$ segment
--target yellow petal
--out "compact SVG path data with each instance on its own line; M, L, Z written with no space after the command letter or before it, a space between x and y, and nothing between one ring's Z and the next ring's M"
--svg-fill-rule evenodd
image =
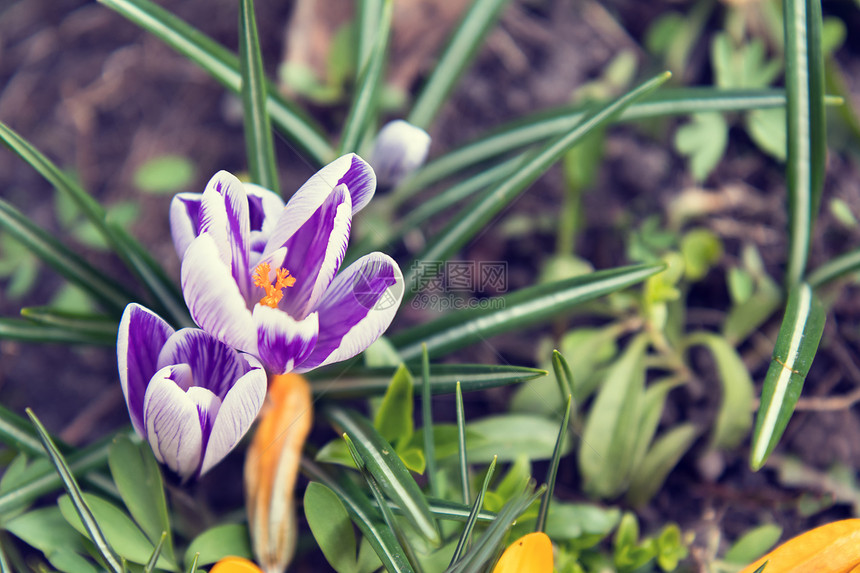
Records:
M752 573L767 560L766 573L852 573L860 570L860 519L848 519L824 525L801 534L784 543L762 558L746 567L741 573Z
M247 452L244 471L248 520L256 559L265 572L283 571L292 559L297 534L294 501L294 491L303 444L311 428L313 416L310 386L304 378L296 374L271 376L267 399L251 444Z
M552 545L548 536L542 532L534 532L520 538L507 548L494 568L492 573L552 573L553 567Z
M210 571L210 573L262 573L262 570L252 562L244 558L231 556L223 558L214 565Z

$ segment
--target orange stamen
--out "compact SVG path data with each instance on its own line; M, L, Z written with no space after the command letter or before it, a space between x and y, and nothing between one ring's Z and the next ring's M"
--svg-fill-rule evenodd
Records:
M277 308L278 304L284 296L283 289L294 286L296 278L290 275L289 270L280 267L276 271L275 284L270 281L269 276L271 272L270 264L265 262L258 265L255 269L253 275L253 284L258 287L264 289L266 293L260 300L260 304L268 306L272 308Z

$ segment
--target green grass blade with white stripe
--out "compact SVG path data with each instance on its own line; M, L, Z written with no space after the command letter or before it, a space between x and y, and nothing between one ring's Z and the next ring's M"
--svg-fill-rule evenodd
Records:
M774 350L772 361L765 379L753 436L750 465L755 471L761 468L778 442L792 414L814 357L823 331L826 316L824 308L808 284L802 283L792 290Z

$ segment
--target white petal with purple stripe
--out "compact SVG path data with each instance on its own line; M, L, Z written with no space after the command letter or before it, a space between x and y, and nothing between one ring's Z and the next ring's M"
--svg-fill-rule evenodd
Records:
M187 380L190 376L190 369L185 365L175 365L161 369L153 377L147 389L144 401L144 418L147 438L157 459L178 473L186 481L197 474L201 462L203 435L197 404L173 379L177 378Z
M152 312L138 304L132 303L127 306L122 316L118 330L117 347L118 369L123 392L134 428L142 438L145 434L145 425L143 420L144 408L144 395L151 378L159 368L158 357L161 348L174 332L168 323Z
M403 294L403 276L397 264L387 255L380 253L371 253L355 262L337 276L323 297L322 303L318 309L320 334L315 347L310 356L293 371L305 372L324 365L348 359L363 351L378 338L389 326L400 304Z
M213 424L211 430L199 474L204 474L228 454L248 430L258 414L264 402L267 388L267 381L265 371L260 368L255 368L240 378L229 391L221 403Z
M257 305L254 310L254 320L257 331L257 355L268 371L276 374L280 374L292 371L296 365L305 361L315 347L319 333L319 322L317 313L313 313L302 320L295 320L285 312L262 305Z
M255 331L252 316L245 298L240 291L227 266L221 261L214 241L208 233L203 233L194 240L186 252L181 269L181 282L184 298L192 317L199 326L221 341L243 351L252 352L256 349Z

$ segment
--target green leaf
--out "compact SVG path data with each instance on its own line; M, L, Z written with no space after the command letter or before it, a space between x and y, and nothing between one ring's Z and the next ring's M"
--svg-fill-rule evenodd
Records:
M350 110L346 119L339 149L340 153L347 153L357 151L363 135L373 120L377 106L378 94L387 52L393 8L393 0L385 0L379 21L373 48L368 59L361 67L355 93Z
M32 411L28 407L27 412L37 432L46 452L69 495L68 500L70 513L77 516L77 521L80 525L79 531L87 535L94 544L97 550L108 566L115 573L121 573L121 567L111 547L106 540L68 464L56 446L45 428ZM64 516L68 522L71 516L64 512ZM61 504L60 509L64 509Z
M639 420L637 424L637 435L634 440L633 451L629 468L632 472L636 472L646 455L658 428L668 393L680 384L676 378L671 377L650 384L642 396Z
M638 506L643 504L650 500L663 484L669 473L691 446L699 432L694 424L689 423L677 426L665 432L652 445L642 462L633 473L627 495L627 500L631 505Z
M722 337L707 333L697 333L689 335L688 344L702 344L710 350L716 364L722 389L722 398L711 438L711 447L729 450L738 447L747 436L752 425L752 412L754 401L754 387L752 379L738 352Z
M253 555L247 526L243 524L226 523L210 528L199 535L191 542L186 551L184 560L187 565L195 559L195 554L200 554L196 561L198 566L214 563L226 556L235 556L253 559Z
M723 325L723 335L730 344L737 344L743 341L760 327L780 306L783 300L782 289L767 275L761 274L756 281L756 290L747 300L732 307Z
M785 110L780 108L753 110L745 116L745 125L749 134L758 147L780 162L786 162L787 137L786 132L786 117Z
M382 404L376 414L374 421L374 426L381 436L390 443L397 444L408 442L413 433L413 383L411 374L404 364L397 369L383 398Z
M434 69L416 100L408 119L409 123L426 129L436 117L440 108L444 104L457 81L467 67L473 60L478 48L498 18L508 0L478 0L472 3L452 35L444 51L439 57Z
M719 260L723 253L723 246L718 236L710 230L703 228L698 228L688 231L681 239L681 250L684 260L684 274L691 281L701 280Z
M637 424L639 420L644 388L644 358L648 340L641 334L631 342L626 350L609 371L592 407L582 435L582 444L579 451L579 465L585 491L592 495L608 497L618 494L626 482L637 437Z
M253 0L241 0L239 14L239 66L241 74L241 96L243 104L244 129L247 160L252 181L278 194L278 178L269 116L266 109L267 89L266 78L264 74L256 23Z
M119 557L138 564L143 564L147 563L155 547L129 517L115 505L97 496L85 493L83 497L100 529L104 532L104 537L106 541ZM80 533L89 537L88 529L83 524L72 500L69 496L65 495L58 499L58 505L65 519ZM157 560L157 566L162 569L177 570L177 566L174 562L163 555Z
M365 494L359 490L354 481L343 475L337 481L315 464L303 458L302 463L302 470L310 479L318 481L328 487L338 495L355 523L364 535L364 539L368 540L387 571L394 573L411 573L413 570L408 561L393 532L379 518L379 513L371 505Z
M788 150L787 155L787 171L789 206L789 257L786 277L788 285L793 286L800 282L805 272L812 229L817 213L824 177L826 154L826 126L824 104L824 68L821 47L821 8L819 0L784 0L786 42L785 40Z
M415 528L432 543L439 543L440 535L435 520L420 489L390 444L380 436L368 421L356 413L338 408L331 408L325 412L327 417L347 434L355 445L368 470L384 493L404 508L406 517Z
M677 130L675 138L675 146L678 151L689 158L689 167L695 180L704 181L724 155L728 140L728 127L725 120L721 114L713 112L693 114L691 122L682 126Z
M435 364L431 366L429 380L431 394L453 394L458 381L462 381L463 388L467 391L474 391L519 383L541 377L546 376L547 371L532 368L500 365L456 364ZM315 378L325 374L320 372L310 373L312 391L316 397L323 395L331 399L341 399L350 397L383 395L396 371L392 366L383 368L350 368L333 378ZM412 372L416 376L418 372L416 367ZM419 377L419 384L423 385L423 379Z
M751 530L746 533L731 546L724 556L723 560L727 562L741 565L754 562L761 557L778 542L782 534L782 527L774 524L764 524Z
M347 573L356 570L356 540L349 514L338 496L329 488L318 482L310 482L304 494L304 509L310 528L320 548L329 564L339 573Z
M420 355L422 342L426 343L431 356L443 354L500 333L518 329L533 324L557 318L576 305L624 288L641 281L663 269L663 265L636 265L592 273L552 283L526 288L501 298L500 309L470 309L451 313L436 320L397 334L391 338L404 360L411 360Z
M110 450L108 459L111 473L128 511L153 545L158 544L162 537L162 533L166 531L167 535L162 551L163 555L170 561L175 561L171 534L171 530L163 484L159 467L147 443L135 444L127 435L120 435L115 438Z
M33 510L18 516L2 525L4 529L45 554L49 558L52 553L64 549L75 551L83 553L85 549L81 535L69 525L62 515L58 507L50 506Z
M415 260L422 261L442 261L446 260L489 224L498 213L507 207L530 185L552 165L560 159L565 152L594 130L606 124L631 103L657 88L669 78L670 74L664 73L648 81L612 103L608 104L589 116L569 132L549 142L531 154L525 165L513 176L488 190L477 201L461 210ZM417 271L414 264L404 279L406 284L422 286L416 279Z
M547 460L552 458L558 435L558 421L527 415L510 414L487 417L467 424L466 444L470 463L487 463L497 456L499 461L513 461L520 456L524 456L531 460ZM570 452L571 445L566 443L562 453Z
M764 383L752 441L750 466L755 470L760 469L778 442L791 416L818 347L826 317L824 308L808 284L802 283L793 289L789 297L788 304L777 339L771 364L768 370Z
M621 517L621 511L616 507L604 508L590 504L565 503L555 502L553 506L553 510L549 513L546 526L546 532L554 540L570 540L588 536L606 536L616 527Z
M658 564L663 571L675 571L680 560L686 558L688 554L688 550L683 541L680 529L676 524L668 524L663 530L657 539L657 560Z
M116 312L120 312L131 299L131 295L113 281L106 278L104 274L90 265L80 257L68 249L58 240L46 232L6 201L0 199L0 225L38 257L70 281L76 284L109 306Z
M194 181L196 173L194 164L186 157L175 155L164 155L148 160L137 168L133 176L134 185L142 192L156 194L172 194L183 190Z
M234 93L239 94L242 85L237 56L201 32L149 0L100 0L101 3L157 37L179 53L200 66L215 79ZM266 90L267 96L266 106L272 122L293 145L319 166L331 161L335 153L322 134L322 130L306 116L279 95L275 86L267 82Z

